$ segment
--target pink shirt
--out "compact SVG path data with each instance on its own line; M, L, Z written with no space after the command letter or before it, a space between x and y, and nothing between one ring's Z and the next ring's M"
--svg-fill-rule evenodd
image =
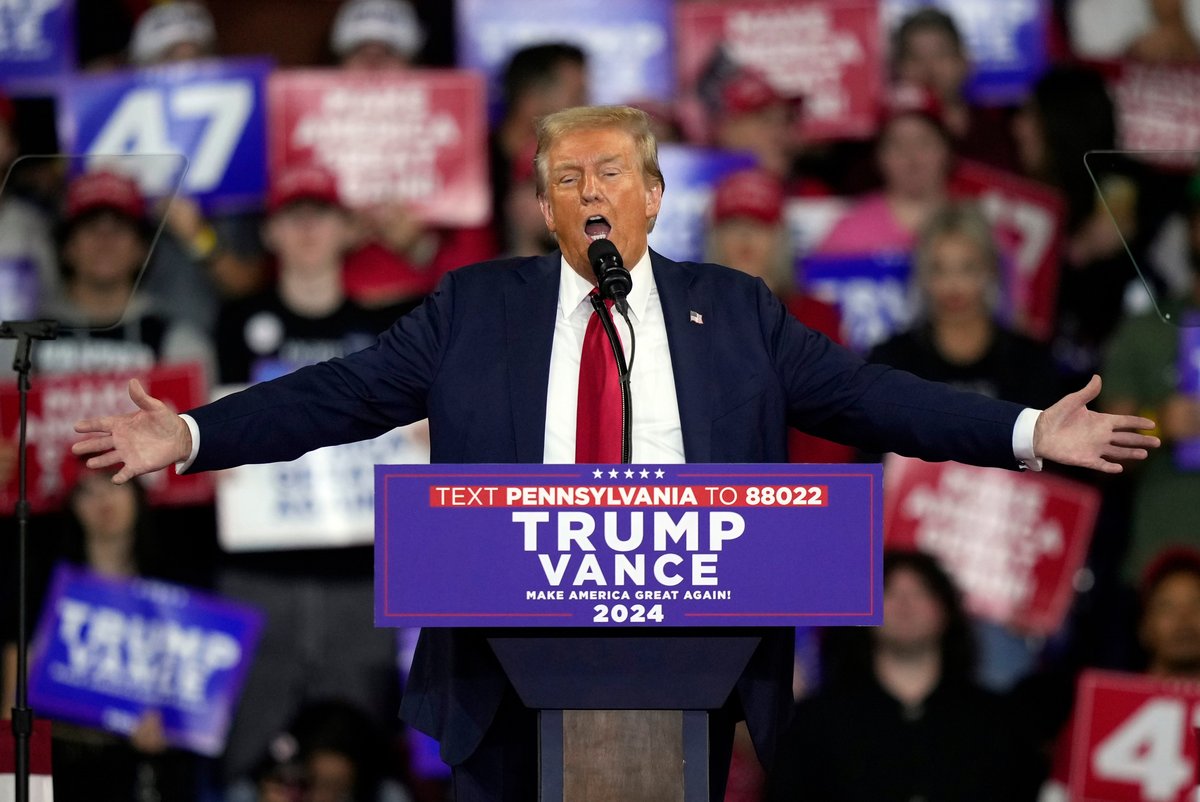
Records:
M837 222L823 241L816 249L817 253L859 254L881 252L911 251L915 244L915 233L904 228L896 218L882 193L877 193L867 196L849 209Z

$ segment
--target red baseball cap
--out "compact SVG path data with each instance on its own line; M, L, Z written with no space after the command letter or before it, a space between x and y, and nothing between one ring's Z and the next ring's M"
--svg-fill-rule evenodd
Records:
M712 204L712 218L714 225L738 217L747 217L772 225L783 219L784 189L782 182L774 175L760 168L752 168L729 174L717 184Z
M924 87L912 84L898 84L888 90L879 110L879 127L881 131L893 121L901 117L911 115L921 116L934 124L944 133L946 132L943 107L937 97Z
M740 67L723 81L720 88L720 102L725 113L738 115L756 112L777 103L799 104L799 98L790 98L782 94L770 83L762 72L748 67Z
M136 182L128 176L106 169L98 169L84 174L74 179L68 186L66 201L66 219L72 220L87 212L99 209L109 209L137 220L142 220L146 210L145 200Z
M1140 578L1139 589L1143 604L1150 595L1168 575L1178 572L1192 573L1200 578L1200 549L1190 546L1179 545L1165 547L1147 564Z
M272 181L268 195L268 212L274 214L287 205L302 201L306 201L342 207L337 185L337 179L330 170L320 165L306 165L286 167Z

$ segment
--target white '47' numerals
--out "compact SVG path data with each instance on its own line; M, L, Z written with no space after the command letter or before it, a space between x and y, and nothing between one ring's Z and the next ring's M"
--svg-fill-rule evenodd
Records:
M1092 769L1097 777L1112 781L1124 782L1140 786L1142 798L1150 802L1175 802L1184 788L1192 779L1193 773L1185 754L1184 744L1187 710L1185 701L1168 698L1154 698L1149 701L1097 746L1092 755ZM1200 714L1200 704L1193 712L1193 727Z

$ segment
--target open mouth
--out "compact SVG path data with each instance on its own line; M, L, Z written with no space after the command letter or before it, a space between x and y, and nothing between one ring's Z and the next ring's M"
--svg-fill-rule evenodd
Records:
M585 234L590 240L607 239L611 230L611 226L604 216L594 215L586 220L584 228Z

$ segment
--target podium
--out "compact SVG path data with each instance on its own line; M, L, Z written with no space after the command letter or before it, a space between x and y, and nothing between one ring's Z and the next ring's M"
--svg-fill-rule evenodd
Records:
M376 626L487 627L487 642L524 706L538 711L539 800L698 802L710 799L710 716L725 707L761 642L761 627L878 624L882 617L882 480L879 465L686 465L656 466L438 465L376 467ZM790 693L790 671L773 679L776 691Z

